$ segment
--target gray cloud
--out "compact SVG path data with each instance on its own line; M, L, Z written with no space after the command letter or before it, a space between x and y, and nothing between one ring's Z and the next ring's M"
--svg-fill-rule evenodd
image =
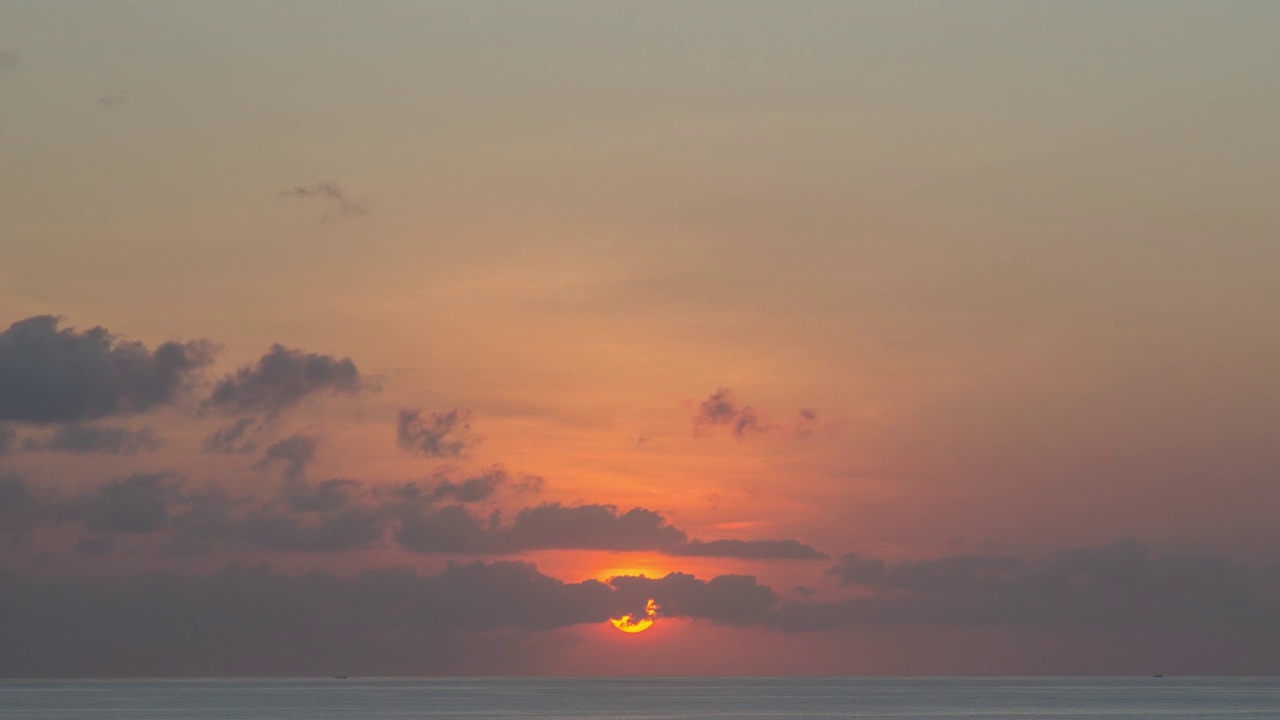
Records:
M94 556L110 556L115 550L115 538L112 536L93 536L87 535L78 538L73 549L78 554Z
M327 220L335 212L344 216L359 216L368 214L368 206L364 203L350 198L344 190L336 184L328 181L320 181L314 184L305 186L297 186L279 193L281 197L296 199L319 199L325 203L326 213L323 219Z
M669 549L670 554L680 556L720 557L750 559L776 559L801 560L828 559L828 555L810 546L793 539L775 540L771 539L753 540L724 539L709 541L693 540Z
M566 583L521 562L450 564L434 576L402 568L371 570L349 579L318 572L289 576L264 567L235 566L207 575L160 574L89 579L5 575L0 609L0 676L326 675L336 668L355 674L459 673L468 654L458 650L473 646L482 635L502 632L533 633L589 623L603 623L651 597L660 605L660 615L740 625L758 620L773 594L749 577L723 576L704 581L684 574L653 580Z
M52 434L43 437L23 439L22 447L24 451L35 451L83 454L95 453L121 455L133 455L139 452L155 451L165 443L148 428L135 431L123 427L74 424L57 428Z
M516 517L510 531L512 544L523 549L571 548L613 550L661 550L683 543L687 536L683 531L671 525L661 514L642 508L636 508L620 513L614 505L594 504L567 506L556 503L545 503L538 506L521 510Z
M355 502L363 486L359 481L347 479L331 479L314 483L308 483L293 479L285 483L282 489L281 498L293 512L303 513L310 512L330 512L343 510Z
M377 509L358 505L349 505L340 509L319 513L312 519L296 513L280 513L268 511L256 511L236 523L236 539L249 542L269 549L300 552L341 552L371 546L382 539L384 530L383 514Z
M267 447L260 460L253 465L254 470L264 471L277 464L282 465L284 477L291 480L300 479L305 474L306 466L314 460L319 441L319 437L304 435L293 435Z
M611 579L610 584L631 601L629 608L642 607L646 599L653 598L659 604L659 617L683 617L708 620L723 624L742 626L766 623L773 618L778 599L771 588L759 584L754 576L725 575L702 581L691 575L676 572L659 579L625 576Z
M7 71L16 69L20 64L20 57L16 53L5 51L0 51L0 71Z
M474 442L471 433L471 412L463 408L455 408L445 413L430 413L424 418L421 409L400 409L397 420L397 442L400 447L429 457L444 458L459 458L464 456L464 450Z
M694 418L694 431L698 432L716 428L728 428L737 438L741 439L749 435L769 432L772 428L752 406L740 406L735 401L731 390L727 388L720 388L700 404Z
M538 475L521 474L514 477L500 465L495 465L478 474L464 477L456 468L442 468L436 471L429 482L409 482L395 488L388 494L398 501L420 504L432 504L444 501L452 501L464 503L474 503L489 499L501 488L508 487L522 493L539 491L545 481Z
M4 424L0 424L0 456L7 454L13 451L17 446L17 435L15 430L11 427Z
M376 545L389 536L403 548L415 552L483 555L510 554L549 549L574 549L659 552L671 555L771 560L804 560L824 557L820 552L795 540L736 540L692 541L661 514L641 507L623 511L605 504L564 505L554 502L521 509L508 524L496 508L480 509L503 488L523 493L542 479L511 475L498 466L468 478L444 470L429 481L370 487L351 478L309 482L289 464L309 458L311 444L280 443L281 452L261 463L285 462L285 480L271 493L234 496L215 486L189 491L183 478L171 473L137 474L111 480L65 500L47 493L39 503L24 480L12 480L9 493L27 499L16 512L27 528L40 523L80 524L98 539L111 533L160 536L171 552L187 555L203 554L240 545L299 552L342 552Z
M242 367L218 381L205 403L206 408L233 414L259 413L271 417L313 396L326 393L356 395L372 387L367 378L363 377L352 360L302 351L276 344L254 364Z
M14 323L0 334L0 419L37 424L79 422L145 412L174 401L193 379L196 372L211 362L215 351L208 341L162 343L153 352L140 342L122 341L100 326L79 333L70 328L59 329L59 319L53 316L37 316Z
M241 454L255 451L258 446L257 438L266 427L263 423L252 417L245 417L237 420L230 425L219 429L208 435L203 442L203 448L206 453L215 454Z
M670 524L661 514L638 507L620 514L616 506L596 504L565 506L558 503L545 503L538 506L521 510L510 526L503 526L496 512L485 518L477 518L458 505L439 507L407 507L402 509L400 529L395 538L405 547L414 551L482 554L507 553L544 549L591 549L625 551L640 550L663 550L685 543L686 534Z
M171 473L136 473L132 475L111 480L61 507L59 511L63 518L78 520L87 528L94 531L145 534L160 532L169 526L170 508L180 497L181 479Z
M0 533L11 534L23 532L35 524L42 521L48 509L37 495L32 485L23 477L15 473L0 473Z
M98 105L103 108L109 109L122 104L128 101L128 94L124 92L106 92L99 96L95 102Z
M842 625L880 623L917 623L972 626L1029 626L1068 629L1216 628L1243 627L1280 631L1280 571L1254 569L1220 557L1184 555L1153 556L1145 546L1131 539L1103 546L1062 551L1031 560L970 555L894 564L847 554L828 573L845 585L861 588L860 597L837 602L796 604L786 607L776 623L783 629L822 630Z

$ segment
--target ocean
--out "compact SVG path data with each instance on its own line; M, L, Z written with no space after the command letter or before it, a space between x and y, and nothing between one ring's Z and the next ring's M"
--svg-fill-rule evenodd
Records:
M898 720L1046 719L1051 718L1126 720L1280 720L1280 678L760 678L645 678L329 679L222 679L57 681L0 679L0 720L364 720L444 718L479 720L528 718L649 720L672 719L892 718Z

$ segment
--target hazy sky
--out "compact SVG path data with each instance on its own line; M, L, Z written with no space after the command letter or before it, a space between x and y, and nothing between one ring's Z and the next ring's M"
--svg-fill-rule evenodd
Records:
M0 0L0 675L557 673L1280 673L1280 375L1280 203L1280 4L1269 2L168 2ZM661 611L650 631L624 636L605 622L655 599Z

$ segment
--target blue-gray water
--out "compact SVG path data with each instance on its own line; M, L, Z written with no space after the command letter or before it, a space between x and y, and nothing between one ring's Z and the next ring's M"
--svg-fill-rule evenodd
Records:
M624 718L629 720L721 718L877 718L940 720L1002 718L1024 720L1051 718L1126 720L1280 720L1280 678L626 678L542 679L244 679L113 681L0 681L0 720L368 720L426 718L506 719L525 718Z

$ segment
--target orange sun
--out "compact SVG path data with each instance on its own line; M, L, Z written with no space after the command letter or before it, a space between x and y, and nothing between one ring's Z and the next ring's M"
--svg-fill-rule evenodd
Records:
M657 615L658 606L653 599L649 599L645 607L645 616L634 620L630 613L617 618L612 618L608 621L620 631L627 633L638 633L649 629L654 623L654 619Z

